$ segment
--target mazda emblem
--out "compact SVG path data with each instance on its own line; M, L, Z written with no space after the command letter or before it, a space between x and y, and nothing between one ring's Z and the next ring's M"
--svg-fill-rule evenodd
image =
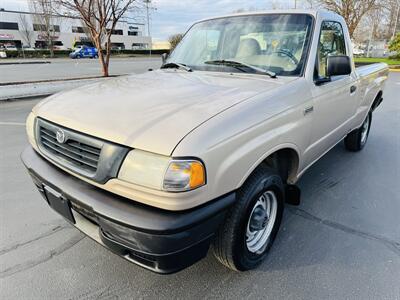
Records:
M57 142L61 144L65 142L66 138L65 140L65 134L63 130L59 129L58 129L56 133L56 136Z

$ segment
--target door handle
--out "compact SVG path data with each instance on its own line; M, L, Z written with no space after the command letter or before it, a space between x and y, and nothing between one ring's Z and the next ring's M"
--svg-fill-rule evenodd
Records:
M351 86L350 89L350 93L353 94L357 89L357 87L355 86Z
M311 106L304 109L304 115L306 115L313 112L314 110L314 108L315 107Z

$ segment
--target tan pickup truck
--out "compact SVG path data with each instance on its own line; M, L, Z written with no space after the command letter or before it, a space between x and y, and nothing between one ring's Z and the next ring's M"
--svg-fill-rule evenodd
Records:
M207 255L210 245L218 259L229 268L242 271L254 268L265 258L278 232L285 203L298 204L301 192L295 185L299 178L312 164L343 139L346 148L351 151L360 151L366 144L374 110L381 103L384 83L388 75L387 64L377 64L355 68L349 34L344 20L338 15L324 11L286 11L236 14L196 22L188 31L179 45L163 63L161 69L100 82L49 97L35 107L27 119L27 131L31 145L22 153L22 159L39 190L51 207L84 233L127 260L159 273L172 273L191 265Z

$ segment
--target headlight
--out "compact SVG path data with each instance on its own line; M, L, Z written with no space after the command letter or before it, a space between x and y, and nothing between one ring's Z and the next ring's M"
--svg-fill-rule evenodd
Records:
M36 147L35 134L35 117L33 113L31 112L28 116L26 122L26 130L29 142L34 147Z
M164 182L163 186L164 190L171 191L185 191L194 189L199 187L205 184L205 172L203 164L199 161L193 160L174 160L170 162L170 163L164 178Z
M154 189L174 192L178 192L192 190L205 184L205 170L203 164L199 161L191 159L189 160L174 160L169 157L155 154L148 152L135 149L129 152L123 163L119 173L118 178L124 181Z

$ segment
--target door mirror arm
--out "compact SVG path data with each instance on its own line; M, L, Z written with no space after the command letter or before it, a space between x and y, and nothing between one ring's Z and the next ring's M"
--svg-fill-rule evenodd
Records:
M331 82L331 77L320 77L314 80L315 85L319 86L324 84L328 82Z

